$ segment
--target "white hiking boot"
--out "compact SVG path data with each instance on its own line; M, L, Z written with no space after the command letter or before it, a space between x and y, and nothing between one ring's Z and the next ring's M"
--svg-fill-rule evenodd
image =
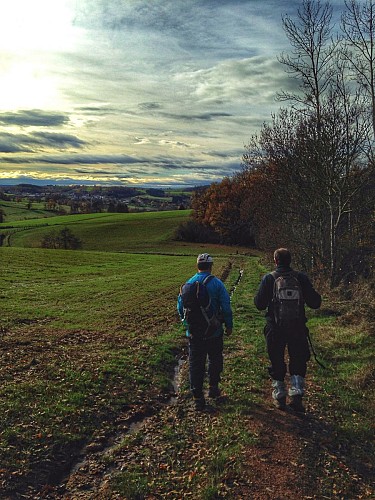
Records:
M272 385L273 389L272 393L273 403L276 408L283 410L286 408L286 400L287 392L286 388L285 383L284 381L272 380Z
M293 375L290 377L290 381L289 396L292 397L297 395L299 396L303 396L305 391L305 380L302 376L298 375Z
M305 381L303 377L299 375L292 375L290 378L291 387L289 389L289 396L291 397L291 401L288 406L295 411L301 413L305 413L305 409L302 403L302 399L304 395L305 389Z

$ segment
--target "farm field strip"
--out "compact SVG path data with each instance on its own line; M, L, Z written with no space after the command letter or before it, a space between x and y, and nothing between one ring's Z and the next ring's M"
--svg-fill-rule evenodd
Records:
M75 317L75 328L95 328L120 322L122 317L138 313L142 316L147 315L147 310L154 310L156 316L166 310L171 317L170 302L175 298L181 283L191 272L192 267L190 258L176 256L112 254L66 251L55 251L31 249L16 249L2 248L0 252L3 269L1 279L3 320L8 317L8 321L23 319L35 320L48 318L52 320L51 329L57 319L64 320L67 314L71 318ZM226 258L218 258L217 270L220 271L220 260L225 266Z
M138 221L143 222L151 220L156 221L160 219L166 219L170 218L178 221L179 218L183 218L191 212L184 210L180 211L142 212L136 213L125 213L121 214L113 213L98 213L54 216L43 219L33 219L14 221L8 224L7 222L0 223L0 230L3 228L29 228L47 225L51 226L56 225L65 225L85 223L101 224L116 223L127 221Z
M83 250L118 252L129 252L133 250L138 252L163 253L166 249L173 253L173 234L179 221L183 222L188 216L189 211L179 211L175 212L116 214L95 214L53 217L47 222L40 223L37 219L34 226L18 222L18 227L7 228L0 225L0 231L5 236L3 246L40 248L44 237L54 231L55 233L66 227L81 241Z

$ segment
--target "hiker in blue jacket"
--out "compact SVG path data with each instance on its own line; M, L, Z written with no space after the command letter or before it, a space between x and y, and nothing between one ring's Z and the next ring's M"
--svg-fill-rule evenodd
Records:
M307 320L304 308L304 304L314 309L318 309L321 304L321 296L313 287L308 277L303 273L294 271L291 267L291 252L285 248L279 248L274 253L275 271L264 276L254 299L254 303L259 310L267 309L265 316L266 320L264 331L269 359L271 364L268 370L271 377L273 390L272 395L275 406L280 409L285 409L287 392L284 380L287 370L284 355L287 346L289 357L289 366L290 384L289 395L291 399L289 406L297 412L305 412L302 401L304 395L305 379L307 368L307 363L310 358L310 351L308 341L308 330L306 324ZM292 274L298 280L303 298L300 305L300 319L291 327L278 326L275 314L275 280L280 276L287 276Z
M216 316L221 319L215 331L206 338L199 335L192 335L185 321L185 317L184 306L181 294L179 294L177 304L177 309L181 319L187 327L186 335L189 341L189 366L190 386L193 396L196 410L204 410L206 402L203 391L203 387L206 368L206 362L208 358L209 398L218 399L221 395L219 384L223 367L223 341L224 327L226 335L232 334L233 323L232 312L229 294L224 284L219 278L212 276L207 282L206 286L211 302L212 309ZM187 281L187 283L193 283L197 281L201 283L211 274L213 263L213 259L208 253L204 253L197 256L197 264L198 272Z

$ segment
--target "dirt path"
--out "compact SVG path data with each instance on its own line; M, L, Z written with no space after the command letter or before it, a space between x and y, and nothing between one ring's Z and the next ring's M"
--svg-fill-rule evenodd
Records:
M304 445L304 437L311 427L312 423L308 417L301 418L291 413L284 412L265 406L260 408L253 418L251 430L259 436L259 444L246 450L245 461L247 470L246 479L237 492L237 498L266 499L294 499L313 498L305 489L301 483L303 469L299 464L301 455Z
M262 499L288 498L292 499L313 498L305 493L300 485L301 473L298 463L303 445L304 428L306 424L293 415L287 415L271 408L260 408L257 413L248 417L248 424L251 432L257 435L259 440L257 445L247 449L242 459L246 464L245 476L231 478L230 487L223 488L223 497ZM85 448L85 458L73 470L67 480L54 490L44 491L44 498L79 499L119 499L124 497L112 493L109 487L111 477L129 466L129 463L143 460L142 445L116 447L121 441L123 436L109 441L98 433L97 439ZM186 409L186 401L162 409L157 415L147 418L139 427L130 425L123 416L123 422L119 419L119 429L126 433L140 432L142 436L142 442L153 450L154 458L162 456L169 451L162 448L163 442L158 434L162 422L173 421L176 426L184 425L180 417L191 421L203 420L202 426L207 425L207 419L215 421L215 414L197 414L191 409ZM172 491L168 493L160 491L145 498L185 498L184 492ZM186 498L193 498L186 493ZM160 461L159 468L164 463Z
M194 412L187 392L177 397L155 409L155 415L147 415L150 409L144 408L144 415L139 415L140 420L134 419L134 415L124 414L116 420L117 436L107 436L99 430L94 441L83 450L81 460L73 469L66 479L57 487L47 487L41 494L32 498L97 500L112 499L123 499L125 496L114 494L110 487L111 481L115 475L137 464L145 468L146 461L149 477L164 471L171 485L169 491L158 489L156 482L152 493L144 498L196 498L186 491L179 490L179 475L177 462L187 460L193 463L200 455L199 445L194 441L187 457L185 453L178 454L171 443L167 446L163 434L166 425L172 426L177 432L184 427L199 428L216 425L218 413L225 410L225 403L221 406L212 407L210 412ZM301 418L290 412L284 412L273 408L267 391L264 398L264 404L257 406L254 411L243 417L251 434L257 437L257 444L246 448L240 461L246 465L240 475L227 464L228 473L222 485L220 498L253 499L302 499L317 498L314 494L314 485L304 477L304 467L300 465L303 451L310 439L316 437L319 424L316 418L310 414ZM174 457L176 464L168 463L168 457Z
M223 422L221 418L230 404L228 400L219 405L211 404L211 411L197 412L193 410L188 390L182 390L168 401L137 408L119 415L111 428L116 428L116 434L107 434L105 428L98 428L93 441L86 445L74 467L57 486L47 485L43 490L30 488L21 495L11 496L9 500L18 498L60 500L125 500L127 496L112 492L113 479L124 471L137 470L147 478L148 489L144 496L134 496L130 498L160 499L207 498L199 495L200 482L207 484L210 472L203 469L197 472L196 463L208 463L211 457L202 455L207 452L206 433L197 436L197 429L215 429ZM251 407L248 412L240 415L245 427L255 439L253 445L241 446L241 456L233 456L233 462L225 462L218 495L209 498L224 498L262 500L293 499L319 499L327 498L340 500L365 499L375 498L375 489L370 489L369 485L374 474L370 464L348 462L344 443L337 442L334 432L327 423L326 415L321 414L316 402L316 394L320 388L310 383L307 401L307 414L303 418L290 411L280 411L272 406L268 384L264 387L260 403ZM358 495L347 497L336 488L336 479L340 485L349 482L358 483ZM187 363L183 363L176 377L186 379ZM185 446L189 433L194 434L189 447ZM324 466L316 464L323 456L325 461ZM365 482L361 487L361 474L357 471L362 471ZM185 442L180 448L180 435ZM194 488L188 489L190 481ZM240 471L236 464L241 463Z

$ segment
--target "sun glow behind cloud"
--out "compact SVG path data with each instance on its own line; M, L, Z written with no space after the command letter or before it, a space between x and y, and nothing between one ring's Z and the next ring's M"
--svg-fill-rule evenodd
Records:
M11 66L2 79L1 83L2 91L0 94L0 105L1 109L5 110L33 108L40 109L54 109L59 99L58 82L52 75L48 74L42 66L38 69L35 64L26 61L22 62L21 61Z
M37 51L59 51L72 49L75 41L77 32L72 23L74 13L72 9L72 2L68 0L14 0L8 1L2 0L1 5L0 30L0 50L4 50L16 52L28 50L28 52Z
M79 38L80 31L72 25L73 13L71 6L71 2L66 0L14 0L1 2L0 31L0 52L2 56L0 64L1 78L0 109L4 110L23 109L53 109L63 104L64 100L59 88L60 84L58 76L54 74L54 57L59 53L65 53L74 50L75 44Z
M0 180L23 179L57 182L138 183L191 185L215 182L239 169L244 145L278 106L273 98L288 80L276 59L285 38L281 28L281 13L295 11L301 0L146 0L1 0L0 33Z

